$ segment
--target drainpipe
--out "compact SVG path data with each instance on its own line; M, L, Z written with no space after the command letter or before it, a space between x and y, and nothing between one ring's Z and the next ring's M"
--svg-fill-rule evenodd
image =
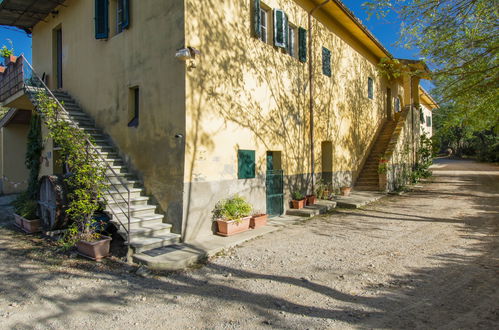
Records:
M414 103L413 92L413 77L411 74L410 79L410 96L411 116L411 126L412 130L411 134L412 146L413 151L412 153L413 159L413 163L412 167L414 168L416 161L415 151L415 147L414 126L415 128L414 121L414 106L413 101Z
M309 65L309 85L310 101L309 99L310 113L310 157L311 165L312 185L311 183L312 190L311 194L314 194L315 188L315 159L314 154L315 150L314 145L314 100L313 98L314 94L313 87L314 89L313 78L313 56L312 51L313 47L312 20L312 15L319 9L331 1L329 0L325 0L320 4L316 5L308 14L308 43Z

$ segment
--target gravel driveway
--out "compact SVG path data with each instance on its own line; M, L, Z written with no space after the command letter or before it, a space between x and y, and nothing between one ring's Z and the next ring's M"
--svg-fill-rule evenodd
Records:
M467 161L437 160L433 182L421 185L412 192L401 196L388 197L362 210L340 210L284 229L246 243L209 261L206 265L175 273L151 274L126 265L110 260L97 264L69 256L53 253L55 247L38 238L22 235L14 230L4 207L0 211L1 222L0 235L0 329L41 329L47 328L66 329L238 329L278 328L283 329L404 328L474 328L499 329L499 167Z

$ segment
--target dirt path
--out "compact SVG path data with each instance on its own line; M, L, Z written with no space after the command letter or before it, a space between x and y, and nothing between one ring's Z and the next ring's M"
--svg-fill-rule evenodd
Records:
M133 267L118 267L111 261L98 265L78 259L54 255L46 242L16 233L5 218L0 231L0 328L41 328L181 329L287 328L296 329L386 328L476 328L499 329L499 167L467 161L440 160L435 166L435 181L405 195L387 198L363 210L343 210L290 227L247 243L209 262L203 267L173 274L157 274L146 277L137 276Z

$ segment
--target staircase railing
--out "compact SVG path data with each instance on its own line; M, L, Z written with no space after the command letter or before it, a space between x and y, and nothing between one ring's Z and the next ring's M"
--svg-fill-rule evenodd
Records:
M109 208L114 218L118 221L125 231L127 235L127 240L126 244L130 246L131 238L131 232L130 228L131 224L131 211L130 207L131 203L131 192L127 182L123 180L119 174L113 169L93 142L87 137L85 139L92 152L91 154L96 164L104 164L108 172L109 170L120 183L115 183L107 173L105 173L105 177L109 184L107 187L111 187L115 189L114 193L110 188L107 188L107 192L116 205L127 220L126 225L121 221L117 212L119 212L112 207ZM19 63L23 71L23 75L24 87L27 92L34 91L38 92L43 91L49 95L56 103L59 111L63 116L66 116L71 125L79 129L84 130L73 120L71 120L70 114L45 83L36 72L30 63L29 63L22 54L18 60L18 61L22 61L28 65L24 67L23 63ZM119 203L114 197L115 192L122 200L128 206L124 209L120 206L121 200ZM125 188L126 195L123 195L119 188Z

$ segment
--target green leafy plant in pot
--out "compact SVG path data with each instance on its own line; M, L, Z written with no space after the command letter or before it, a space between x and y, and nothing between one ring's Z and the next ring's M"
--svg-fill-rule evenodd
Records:
M306 202L306 198L305 197L302 193L298 191L294 191L293 193L292 191L292 207L295 209L300 209L304 207Z
M28 193L23 193L15 200L13 204L15 212L14 217L16 225L23 230L28 233L35 233L40 231L40 221L37 216L37 212L38 206L37 202L31 199Z
M218 202L213 211L213 217L217 224L218 229L217 234L224 236L228 236L242 232L243 232L249 229L250 219L251 219L250 215L253 207L242 197L238 195L232 197Z

